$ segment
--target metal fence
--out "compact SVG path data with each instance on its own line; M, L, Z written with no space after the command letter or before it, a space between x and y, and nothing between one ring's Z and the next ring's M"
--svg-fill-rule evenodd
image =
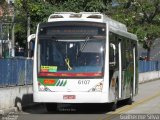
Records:
M160 61L139 61L139 73L147 72L152 71L159 71L160 69Z
M30 59L19 59L15 58L17 59L0 59L0 87L11 86L21 85L25 85L32 84L32 71L33 61Z
M12 86L23 85L28 85L33 83L32 80L33 73L32 75L33 67L33 61L31 59L21 58L13 58L11 59L0 59L0 87ZM156 61L139 61L139 73L147 72L152 71L160 70L160 62Z

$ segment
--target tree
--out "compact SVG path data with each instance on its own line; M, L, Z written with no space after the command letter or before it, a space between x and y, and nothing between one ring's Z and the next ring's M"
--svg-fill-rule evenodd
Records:
M27 14L28 12L31 18L31 33L36 30L37 23L47 21L48 16L53 13L56 12L70 11L75 12L80 12L84 11L89 12L101 12L116 20L121 22L127 25L128 29L128 31L137 34L139 40L142 45L143 43L143 47L148 50L148 59L149 57L151 48L155 38L159 37L160 35L160 18L160 0L15 0L17 12L16 14L17 21L19 21L19 23L17 23L17 29L16 36L18 41L25 40L26 42L26 35L23 34L27 34L26 33ZM22 35L21 33L22 31L23 33ZM23 42L18 42L21 43Z
M89 1L83 0L15 0L16 18L16 23L15 32L16 41L19 45L24 47L26 43L27 39L27 27L26 29L27 24L27 20L28 16L30 16L31 22L31 33L35 32L37 24L40 22L48 21L47 20L49 15L55 12L71 11L76 12L86 11L97 12L99 11L104 12L107 10L106 4L105 2L109 0L87 0Z
M113 18L127 25L129 31L135 34L137 34L139 40L143 45L144 48L148 50L147 55L148 59L150 59L150 52L155 39L155 38L160 37L160 15L160 0L127 0L125 3L124 0L117 0L116 2L117 6L116 7L112 7L110 12L109 12L112 17Z
M27 26L30 26L31 30L31 33L35 33L36 27L39 22L41 22L46 21L47 17L52 13L53 9L53 7L47 2L45 2L45 5L43 0L15 0L16 17L15 19L16 23L15 31L16 43L20 46L26 48L27 38ZM30 24L28 21L27 23L29 17L30 19ZM26 24L28 23L29 25Z

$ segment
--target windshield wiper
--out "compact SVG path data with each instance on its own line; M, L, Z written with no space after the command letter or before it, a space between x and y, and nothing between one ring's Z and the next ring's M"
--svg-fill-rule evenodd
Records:
M76 60L78 60L79 54L81 51L82 53L87 44L90 39L90 38L91 37L87 36L84 42L83 43L83 44L80 48L78 51L77 49Z
M87 36L83 44L78 53L81 52L83 52L84 48L85 48L90 38L91 37Z

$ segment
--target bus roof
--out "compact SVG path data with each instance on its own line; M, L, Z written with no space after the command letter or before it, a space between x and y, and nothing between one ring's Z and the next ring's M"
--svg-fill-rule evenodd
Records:
M55 12L55 13L50 15L48 19L48 22L66 21L84 21L97 22L108 23L109 25L110 26L123 31L127 32L127 28L126 25L114 20L110 18L106 15L102 14L98 12L82 12L78 13L72 12Z

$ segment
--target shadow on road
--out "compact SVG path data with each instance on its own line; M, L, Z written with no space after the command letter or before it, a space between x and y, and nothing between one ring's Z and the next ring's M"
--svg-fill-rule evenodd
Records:
M57 105L57 109L56 111L52 111L48 112L46 108L45 104L36 104L36 105L28 107L24 107L23 110L24 113L35 114L103 114L113 111L111 110L112 104L59 104ZM122 100L124 101L119 101L117 104L117 108L118 108L122 107L126 105L126 101Z

